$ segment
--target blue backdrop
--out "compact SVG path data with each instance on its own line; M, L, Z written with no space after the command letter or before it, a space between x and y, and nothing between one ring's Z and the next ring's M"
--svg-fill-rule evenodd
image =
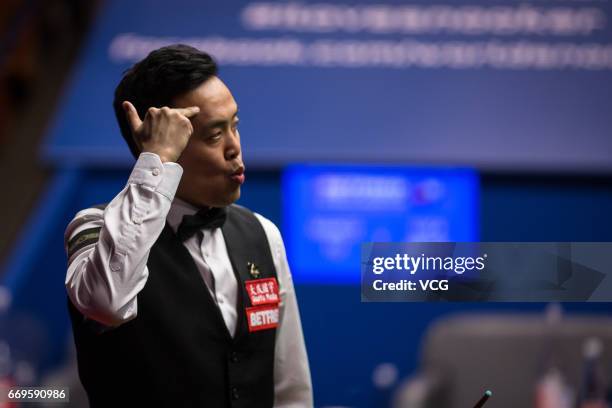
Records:
M116 130L111 105L113 92L122 72L153 49L170 43L185 42L207 50L221 62L221 77L228 83L241 109L241 130L245 141L244 158L252 165L280 165L296 161L364 161L466 165L486 169L612 171L611 115L612 95L612 30L609 23L612 7L609 2L594 1L566 2L544 1L524 2L500 1L493 4L481 0L455 2L391 1L377 4L331 0L325 3L249 2L245 0L226 2L179 1L109 0L92 32L43 149L44 157L53 162L129 162L130 156Z

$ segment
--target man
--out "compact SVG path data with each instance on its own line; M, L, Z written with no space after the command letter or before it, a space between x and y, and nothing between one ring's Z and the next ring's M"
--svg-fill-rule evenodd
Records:
M137 161L126 186L109 204L81 210L67 228L65 237L69 263L65 282L78 357L79 374L93 407L127 406L176 407L310 407L313 403L309 369L294 290L281 236L272 222L235 204L245 177L238 126L238 107L231 93L217 75L217 66L210 56L184 44L158 49L127 71L115 92L114 108L121 131Z

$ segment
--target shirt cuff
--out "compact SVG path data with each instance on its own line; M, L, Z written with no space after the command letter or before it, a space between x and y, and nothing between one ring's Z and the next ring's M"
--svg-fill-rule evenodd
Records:
M178 187L183 171L182 167L178 163L172 162L162 163L160 158L157 154L148 152L142 152L139 157L128 180L128 184L135 184L142 185L163 195L172 201Z

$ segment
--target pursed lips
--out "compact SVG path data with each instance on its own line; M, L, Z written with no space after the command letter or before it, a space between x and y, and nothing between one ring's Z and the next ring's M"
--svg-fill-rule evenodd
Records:
M245 176L244 173L245 169L244 165L241 165L234 170L233 170L231 174L230 173L230 178L234 181L240 184L243 184L245 180Z

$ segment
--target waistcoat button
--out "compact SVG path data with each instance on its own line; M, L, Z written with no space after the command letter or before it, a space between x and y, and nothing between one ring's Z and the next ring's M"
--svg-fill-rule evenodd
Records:
M238 356L236 352L232 352L230 358L231 362L235 363L239 362L239 360Z

